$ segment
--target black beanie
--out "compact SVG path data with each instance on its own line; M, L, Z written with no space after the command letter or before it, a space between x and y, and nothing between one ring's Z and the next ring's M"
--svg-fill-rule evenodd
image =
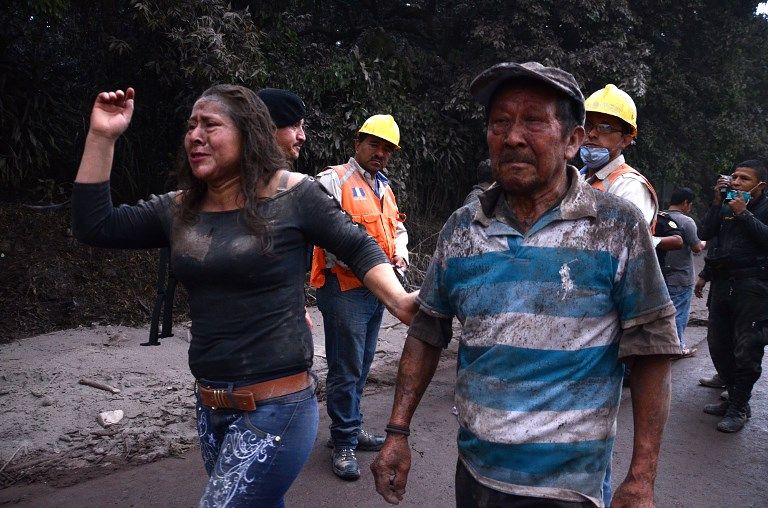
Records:
M295 94L287 90L272 88L266 88L256 92L260 99L264 102L268 109L271 117L277 128L281 128L292 125L305 117L306 114L304 102Z

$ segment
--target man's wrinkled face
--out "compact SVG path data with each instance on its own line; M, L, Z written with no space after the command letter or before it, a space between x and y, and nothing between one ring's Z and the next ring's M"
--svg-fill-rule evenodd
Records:
M529 194L556 188L558 181L563 177L567 160L573 158L581 145L584 133L583 128L579 126L564 134L557 112L558 94L549 88L527 84L512 84L496 94L490 106L487 129L487 140L494 180L500 184L506 193L516 195Z
M585 130L586 136L584 143L585 146L608 149L610 158L612 160L619 156L626 147L630 145L633 139L631 135L622 132L627 128L620 119L614 116L596 112L586 112Z

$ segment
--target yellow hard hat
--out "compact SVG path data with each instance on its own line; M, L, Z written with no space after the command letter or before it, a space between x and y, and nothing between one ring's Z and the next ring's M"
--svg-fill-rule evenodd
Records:
M400 133L399 128L392 115L379 114L369 117L364 123L358 132L376 136L392 143L399 150Z
M628 94L612 84L608 84L603 88L590 95L585 101L585 106L586 112L597 112L617 117L624 121L632 127L632 137L637 137L637 111L636 106L633 100Z

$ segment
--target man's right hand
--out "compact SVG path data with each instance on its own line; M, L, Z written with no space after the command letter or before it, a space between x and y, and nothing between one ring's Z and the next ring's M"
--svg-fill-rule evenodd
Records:
M374 477L377 492L390 504L399 504L405 493L407 478L411 465L411 454L409 444L406 436L389 434L383 446L370 467Z
M703 298L703 290L706 284L706 282L702 277L698 277L694 287L694 293L697 298Z
M723 201L723 198L721 193L721 189L725 189L729 187L730 181L723 178L724 177L719 177L714 187L714 197L713 204L721 205Z

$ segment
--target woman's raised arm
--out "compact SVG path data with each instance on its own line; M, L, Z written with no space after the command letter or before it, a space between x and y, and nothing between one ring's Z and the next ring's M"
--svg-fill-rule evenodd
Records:
M114 151L114 146L117 139L127 128L131 120L134 108L134 89L129 87L125 92L121 90L109 92L101 92L97 97L92 110L89 129L86 139L82 158L75 181L79 183L99 183L109 180L112 166Z

